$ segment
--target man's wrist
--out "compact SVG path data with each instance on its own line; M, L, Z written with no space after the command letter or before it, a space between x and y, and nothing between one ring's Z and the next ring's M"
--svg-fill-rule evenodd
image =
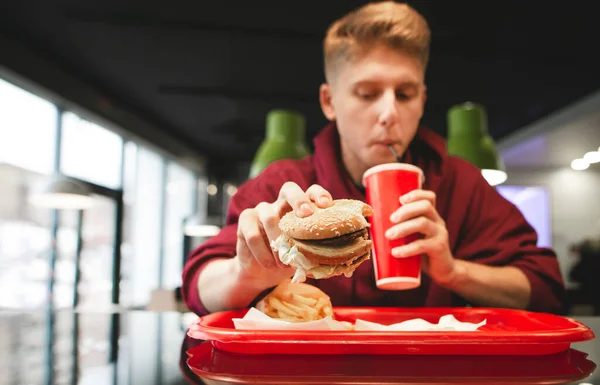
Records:
M253 274L244 269L243 269L238 256L237 256L232 259L231 273L235 278L235 283L237 286L254 293L255 292L259 293L269 288L268 281L264 277Z
M466 263L462 260L455 260L453 269L451 273L447 278L447 279L439 283L443 286L450 290L454 291L464 285L467 280L468 274L468 268Z

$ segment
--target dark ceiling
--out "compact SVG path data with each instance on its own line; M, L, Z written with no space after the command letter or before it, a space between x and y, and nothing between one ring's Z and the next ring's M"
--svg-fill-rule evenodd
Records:
M328 23L364 2L347 0L254 2L201 1L41 0L3 1L0 6L0 28L11 38L28 47L130 111L142 116L209 157L212 166L227 169L250 160L263 137L266 113L273 108L292 108L306 114L309 139L326 123L318 106L317 91L323 79L321 41ZM431 0L409 2L428 18L432 32L432 53L427 78L429 96L423 123L444 135L446 110L454 104L470 100L481 103L488 109L490 131L496 140L543 116L600 88L599 29L597 15L589 1L556 2L554 7L543 1L470 1Z

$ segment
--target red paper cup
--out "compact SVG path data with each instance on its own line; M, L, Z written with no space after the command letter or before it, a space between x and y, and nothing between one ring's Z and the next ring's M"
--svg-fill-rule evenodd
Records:
M391 254L392 249L409 243L419 238L418 233L400 239L390 240L385 237L385 233L393 224L390 219L391 214L401 206L399 198L403 195L422 186L424 175L421 169L413 165L401 163L390 163L375 166L367 170L363 177L363 185L365 186L367 203L373 208L374 214L369 218L371 238L373 242L373 248L372 253L377 287L383 290L403 290L410 289L420 286L421 279L420 255L400 258L396 258Z

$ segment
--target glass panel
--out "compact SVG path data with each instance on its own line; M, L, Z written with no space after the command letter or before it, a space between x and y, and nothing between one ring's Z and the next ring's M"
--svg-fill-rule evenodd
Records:
M195 174L191 171L174 163L169 163L167 170L167 183L166 188L167 192L164 234L164 247L163 264L162 287L170 289L178 287L181 283L181 276L184 256L183 245L184 236L183 227L183 223L185 218L193 214L196 205L195 201L196 178Z
M91 122L85 120L70 112L64 112L62 119L61 170L64 174L100 185L115 189L121 189L121 163L123 142L120 136Z
M0 79L0 163L7 163L46 175L52 173L54 165L56 135L57 109L53 104Z
M58 309L64 309L73 307L73 289L75 273L75 258L78 234L78 212L70 210L62 210L58 212L59 224L57 231L56 248L55 281L53 298L54 306Z
M51 210L38 209L28 204L27 199L29 187L38 183L44 176L13 166L5 164L0 164L0 234L0 307L21 308L33 308L43 306L47 298L48 263L52 245L50 230L51 216Z
M112 283L112 274L114 254L114 247L116 224L116 201L110 198L99 196L94 196L94 205L84 212L82 232L81 273L81 281L79 287L79 306L91 310L109 307L111 303Z
M81 231L82 241L82 248L80 258L79 307L93 309L107 308L111 305L112 273L114 250L114 241L116 221L116 203L113 199L97 195L93 195L94 203L92 207L84 211ZM57 234L57 257L55 273L56 280L55 285L54 301L56 309L67 308L73 306L73 288L75 273L75 263L78 234L78 211L59 211L59 226Z
M122 268L125 275L123 285L124 289L122 306L139 306L148 304L151 291L158 288L161 241L161 209L164 186L163 177L163 161L160 155L139 145L136 150L129 150L126 158L128 162L135 162L137 169L137 173L126 173L127 179L125 183L125 220L124 225L125 243L123 248L124 256L122 263ZM129 170L131 165L126 165L125 169Z
M124 168L123 189L124 210L123 217L123 228L121 254L121 271L120 294L120 303L125 306L129 306L133 303L132 292L131 277L134 273L132 241L133 222L133 206L135 202L137 175L137 169L138 147L135 143L129 141L125 143L123 164Z
M56 344L55 354L57 363L56 370L57 378L72 378L71 365L75 363L73 355L73 337L78 340L76 356L80 376L85 377L89 372L108 363L111 318L106 316L98 316L98 312L104 312L111 306L112 273L114 254L114 240L116 228L116 203L114 199L99 195L93 195L94 203L92 207L84 211L80 223L78 211L59 211L59 227L57 235L57 257L55 274L56 280L54 298L55 308L63 309L72 307L73 303L77 247L78 237L81 236L80 271L80 279L78 289L78 312L77 317L66 313L61 317L57 317L55 334Z

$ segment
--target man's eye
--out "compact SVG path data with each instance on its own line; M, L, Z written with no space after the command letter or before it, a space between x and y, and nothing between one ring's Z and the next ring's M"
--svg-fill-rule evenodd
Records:
M367 93L363 92L361 93L359 92L358 94L360 98L364 99L365 100L372 100L376 97L376 93Z
M409 97L407 94L400 92L399 91L396 95L397 100L406 100L410 99L410 95Z

